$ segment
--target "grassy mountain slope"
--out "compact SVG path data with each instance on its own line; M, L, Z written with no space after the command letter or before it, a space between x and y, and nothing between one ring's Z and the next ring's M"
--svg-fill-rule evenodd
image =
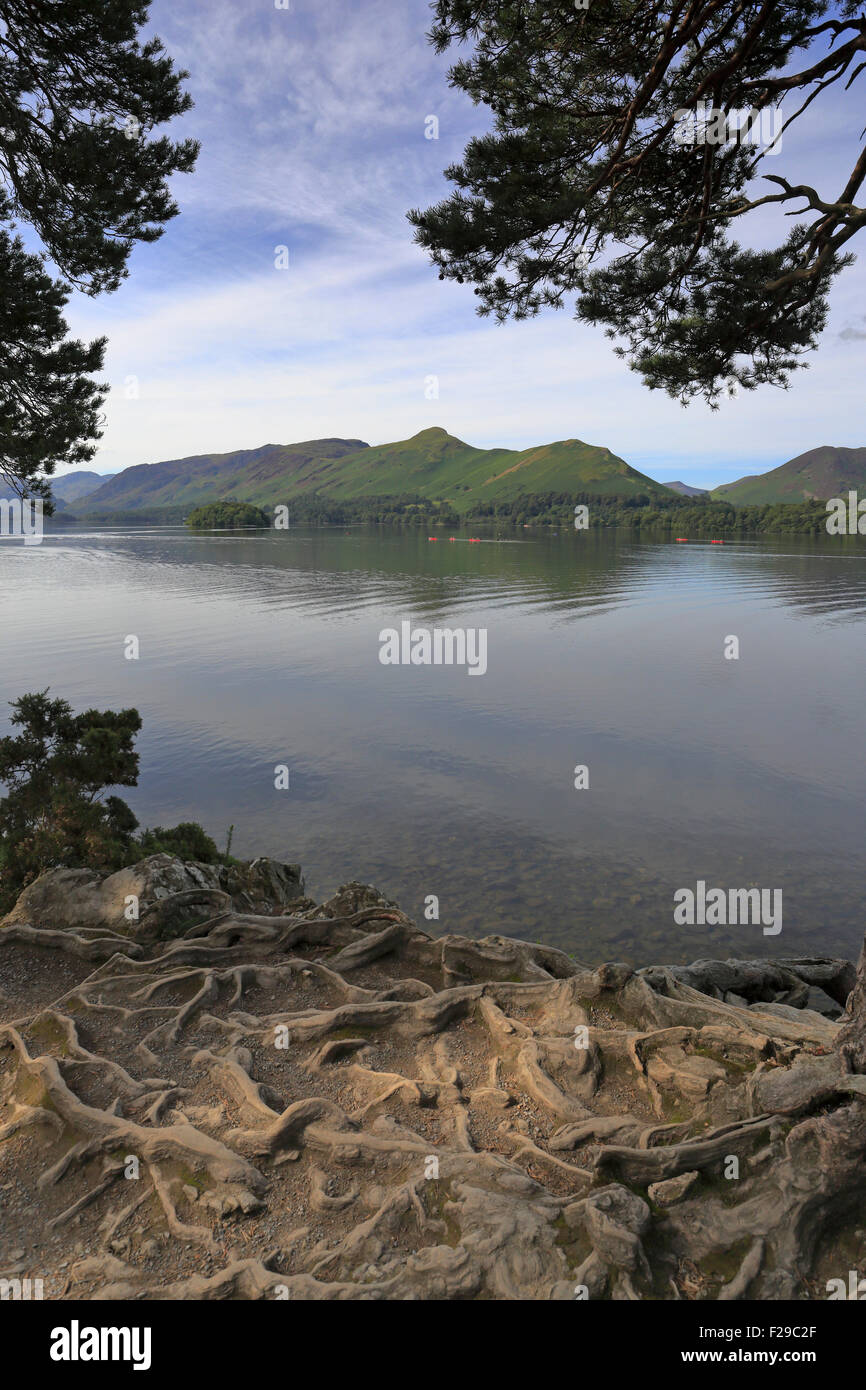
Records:
M820 446L793 459L766 474L749 476L716 489L711 493L714 499L727 501L736 505L794 503L815 499L822 501L845 494L849 489L866 491L866 448L851 448Z
M430 428L405 441L371 447L356 440L329 439L288 446L268 445L256 450L194 457L128 469L88 498L89 512L110 511L169 505L196 505L228 496L268 507L306 493L316 492L342 500L413 494L449 501L460 511L479 501L511 500L523 493L558 491L630 496L668 494L666 488L634 470L607 449L572 439L521 451L476 449L439 428Z
M89 471L76 471L50 480L53 497L57 500L68 503L84 499L106 484L115 474L104 475Z
M377 446L328 470L321 489L343 499L418 491L421 495L447 499L460 510L478 501L510 500L524 493L560 491L629 495L666 492L660 485L631 468L609 450L574 439L534 447L521 451L475 448L434 427L400 443Z
M195 506L231 495L245 501L275 503L302 490L295 481L297 477L314 476L324 460L332 460L346 454L365 450L367 446L356 440L325 439L287 446L266 445L257 449L189 457L152 464L138 465L124 471L88 498L88 511L119 511L168 505Z
M103 475L90 471L79 471L51 479L51 488L57 514L69 509L70 503L81 502L103 486L116 475L112 474ZM14 500L11 490L0 481L0 500Z

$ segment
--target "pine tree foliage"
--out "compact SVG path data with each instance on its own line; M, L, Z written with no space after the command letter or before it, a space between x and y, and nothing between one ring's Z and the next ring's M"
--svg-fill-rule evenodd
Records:
M105 340L84 343L69 339L63 313L72 287L90 296L116 289L124 277L133 246L155 241L178 210L167 185L172 174L192 170L199 147L191 138L176 143L155 130L189 109L192 100L182 87L187 74L176 70L157 38L140 39L150 6L137 0L0 0L0 441L0 481L22 496L51 498L48 478L58 464L80 464L93 456L107 387L93 379L103 366ZM27 247L17 229L25 223L39 247Z
M467 52L451 67L450 82L492 113L492 127L469 143L461 162L445 170L455 190L436 207L409 212L416 236L444 277L473 285L481 314L521 320L575 297L576 317L603 327L647 385L686 402L699 396L715 407L723 393L767 383L785 387L826 326L828 289L851 259L850 244L866 220L866 209L856 203L866 172L866 149L860 149L844 187L824 192L784 177L785 159L797 122L821 119L817 104L830 87L850 89L851 123L839 137L861 147L864 119L853 88L864 67L866 16L862 3L792 0L437 0L431 39L438 52L463 43ZM787 218L771 245L751 249L737 239L748 215L775 208ZM761 116L767 130L776 121L776 142L762 137Z

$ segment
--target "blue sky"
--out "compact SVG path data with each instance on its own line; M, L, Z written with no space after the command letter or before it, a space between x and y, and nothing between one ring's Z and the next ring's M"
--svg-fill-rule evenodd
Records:
M106 430L93 466L103 472L186 455L338 435L378 442L405 438L435 423L477 446L516 447L574 437L605 446L651 476L708 486L773 467L817 444L865 445L862 390L866 327L864 271L858 263L836 285L831 321L809 371L796 373L788 393L768 388L725 402L715 415L702 404L684 408L644 386L616 357L601 331L575 324L569 310L502 327L477 317L471 287L439 282L404 220L407 208L436 201L449 190L441 174L487 117L446 83L449 55L437 57L425 39L431 16L426 0L291 0L288 10L270 0L156 0L150 21L179 65L189 69L195 108L173 127L202 140L198 169L174 183L182 212L156 245L135 249L129 279L115 295L69 301L69 325L78 336L108 335ZM859 130L835 93L802 125L786 133L782 155L768 166L835 196L849 171ZM775 211L739 231L753 245L785 225ZM436 115L440 139L425 139L425 120ZM289 269L274 267L278 246L288 247ZM429 377L438 377L439 399L427 399Z

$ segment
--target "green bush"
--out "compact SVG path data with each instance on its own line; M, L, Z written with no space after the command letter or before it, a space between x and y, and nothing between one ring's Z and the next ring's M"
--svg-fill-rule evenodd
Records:
M138 822L130 807L116 795L105 795L111 787L137 785L139 759L133 744L142 722L137 710L110 711L88 710L76 716L66 701L48 699L48 690L24 695L12 704L11 724L20 732L0 739L0 781L8 791L0 801L0 914L9 911L24 888L41 874L52 867L89 868L107 874L160 851L209 864L222 860L215 844L197 823L187 822L170 829L160 827L137 834Z
M215 843L197 822L183 822L172 828L154 827L143 832L137 842L140 849L140 858L162 853L170 854L185 860L213 864L221 862L222 857Z

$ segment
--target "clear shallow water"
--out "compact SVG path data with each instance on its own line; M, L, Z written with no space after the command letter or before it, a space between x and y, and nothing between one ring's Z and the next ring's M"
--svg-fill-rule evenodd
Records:
M515 934L550 941L585 959L688 960L711 954L857 953L862 940L863 810L866 779L862 710L866 653L866 548L855 540L783 538L718 546L632 540L624 533L538 535L453 544L397 528L304 531L252 536L194 536L169 529L52 536L40 548L0 541L0 734L8 731L5 702L46 685L79 708L137 706L142 716L140 787L123 793L144 825L198 819L221 844L234 823L234 852L302 862L310 892L322 897L350 878L374 882L422 923L426 895L439 895L441 931ZM782 888L785 923L780 937L764 937L759 926L681 927L673 922L673 893L700 879L712 886ZM458 668L382 666L378 632L406 620L414 625L487 628L489 668L482 678ZM290 767L290 790L274 790L274 765ZM573 789L575 765L589 766L590 789ZM140 661L123 658L128 633L140 638ZM728 634L740 638L740 661L722 656Z

